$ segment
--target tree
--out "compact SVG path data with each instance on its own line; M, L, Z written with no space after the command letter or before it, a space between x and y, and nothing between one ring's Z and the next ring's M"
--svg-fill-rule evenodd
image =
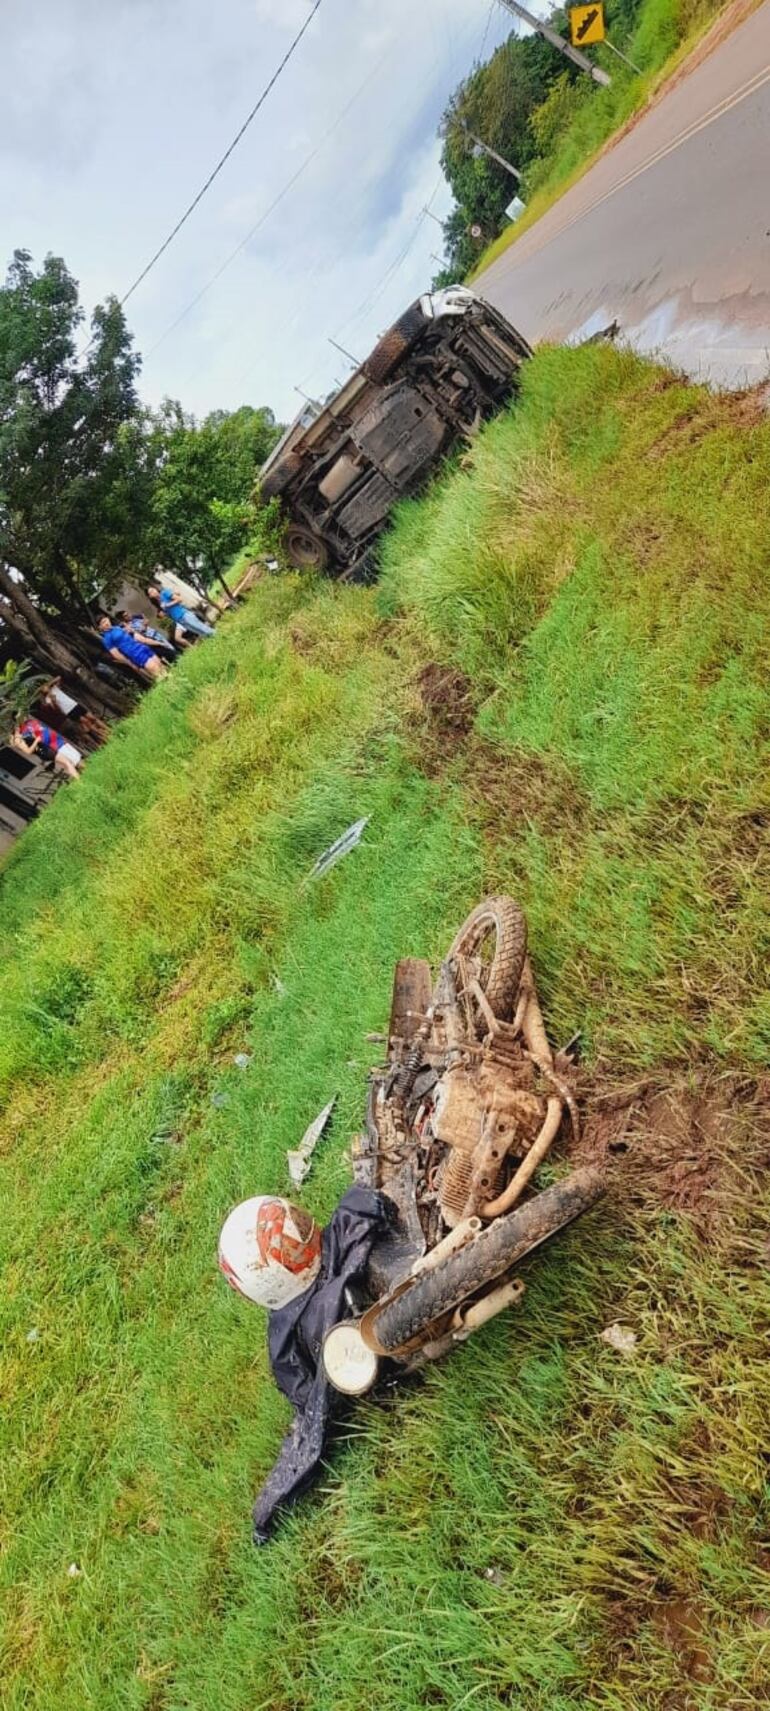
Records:
M165 442L152 498L149 538L155 558L167 566L185 571L187 576L207 584L214 577L222 577L226 564L246 538L253 512L249 501L257 471L281 433L271 410L244 406L234 413L213 412L199 424L184 414L180 406L167 401L159 418L159 433Z
M13 727L29 716L47 681L47 674L36 673L28 661L8 660L0 674L0 727L6 724Z
M32 657L76 677L84 699L89 691L117 709L126 706L126 695L94 681L89 646L77 627L91 620L91 601L118 577L137 524L132 487L126 480L126 459L130 448L121 431L139 412L135 385L139 364L120 306L114 298L94 311L90 341L79 353L76 339L84 321L76 284L61 258L49 255L37 274L27 251L16 251L0 296L0 617Z
M521 38L512 34L483 65L477 66L452 95L439 129L443 139L442 166L457 203L444 226L448 272L455 278L463 276L477 259L481 243L492 239L502 229L505 209L517 189L511 175L486 155L475 156L469 131L497 150L522 173L537 155L537 142L530 124L532 114L542 105L554 80L565 76L570 80L580 74L571 65L565 73L565 62L549 43L536 34ZM483 238L475 240L469 236L472 225L480 226ZM564 14L556 13L553 20L557 28L564 26Z

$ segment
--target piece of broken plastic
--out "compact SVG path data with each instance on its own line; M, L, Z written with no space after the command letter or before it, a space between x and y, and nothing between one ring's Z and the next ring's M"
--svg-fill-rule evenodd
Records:
M358 844L366 827L369 822L370 816L366 816L353 823L317 860L309 876L312 879L319 877L331 869L335 864Z
M296 1187L300 1187L310 1172L312 1154L329 1120L337 1098L336 1093L306 1130L298 1149L287 1153L288 1170L291 1182Z
M599 1333L601 1339L613 1349L624 1356L628 1356L634 1353L637 1343L637 1333L629 1326L615 1321Z

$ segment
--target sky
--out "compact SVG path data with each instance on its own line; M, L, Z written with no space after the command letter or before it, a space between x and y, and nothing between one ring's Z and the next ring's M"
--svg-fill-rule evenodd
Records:
M440 171L437 124L450 94L483 52L485 58L509 32L513 20L495 0L325 0L266 103L181 233L125 306L143 362L140 391L149 404L169 395L200 416L212 408L268 404L286 421L301 404L296 388L321 398L348 370L330 335L362 359L383 329L430 283L443 237L434 219L447 215L452 197ZM235 134L311 9L311 0L32 0L5 2L0 18L4 94L0 115L0 264L22 247L39 263L48 251L61 255L77 279L87 312L110 292L122 297L187 206Z

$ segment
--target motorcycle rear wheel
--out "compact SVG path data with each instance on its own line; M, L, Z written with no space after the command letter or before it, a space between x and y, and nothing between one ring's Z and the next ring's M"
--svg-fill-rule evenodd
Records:
M432 1271L425 1272L369 1320L370 1331L380 1352L398 1357L398 1352L426 1335L436 1321L500 1279L521 1259L591 1208L606 1190L601 1171L587 1167L554 1184L506 1216L494 1220L468 1244L453 1253Z

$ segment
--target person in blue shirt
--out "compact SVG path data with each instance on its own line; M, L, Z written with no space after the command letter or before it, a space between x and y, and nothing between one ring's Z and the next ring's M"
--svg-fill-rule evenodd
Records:
M132 634L156 649L162 657L170 661L177 657L177 650L167 634L150 624L142 613L131 615L127 610L118 614L118 622Z
M212 626L201 619L198 615L183 604L171 591L166 589L160 590L154 586L150 586L147 591L149 597L160 609L163 614L173 619L184 630L201 637L213 637L214 631Z
M158 679L166 675L167 667L157 655L151 643L139 639L122 626L105 616L98 621L102 644L112 659L131 670L137 675Z

